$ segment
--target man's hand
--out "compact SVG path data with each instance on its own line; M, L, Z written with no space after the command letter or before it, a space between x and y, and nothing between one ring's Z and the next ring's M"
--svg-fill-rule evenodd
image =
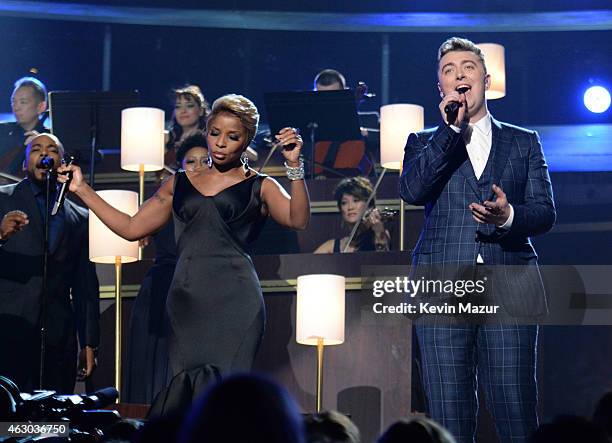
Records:
M464 120L469 119L466 112L467 108L467 103L466 98L464 93L460 93L456 91L450 93L445 95L439 105L439 109L442 117L445 123L449 125L453 125L460 128L463 124ZM444 109L450 102L455 102L459 103L459 107L455 117L455 121L447 121L448 117Z
M29 220L27 214L19 210L14 210L5 214L0 225L0 238L3 240L7 240L13 235L17 232L21 231L25 225L29 224Z
M493 224L497 227L504 225L509 218L511 210L506 195L500 187L494 184L491 188L497 197L495 201L486 201L481 205L477 203L472 203L468 206L472 213L473 218L479 223L488 224Z
M97 365L97 361L95 356L95 352L93 348L89 346L85 346L80 352L79 357L79 361L77 371L77 380L82 381L88 378L92 374L94 370Z

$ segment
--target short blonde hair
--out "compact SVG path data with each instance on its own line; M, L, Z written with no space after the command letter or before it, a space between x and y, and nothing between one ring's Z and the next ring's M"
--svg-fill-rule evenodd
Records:
M239 119L247 134L245 148L249 145L256 135L259 121L259 114L257 108L252 101L241 95L233 94L229 94L219 98L213 102L212 109L206 120L208 129L209 124L221 113L227 113L236 117Z

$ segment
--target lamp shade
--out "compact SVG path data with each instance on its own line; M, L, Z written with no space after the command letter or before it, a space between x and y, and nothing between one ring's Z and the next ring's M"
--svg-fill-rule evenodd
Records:
M487 71L491 77L491 83L490 87L485 93L486 99L498 99L504 97L506 94L505 58L505 51L503 46L495 43L481 43L476 45L483 51Z
M164 166L164 111L155 108L141 107L122 109L121 136L121 168L130 171L140 171L140 165L144 166L144 171L154 171L161 170Z
M324 345L337 345L344 342L345 317L345 277L331 274L313 274L298 277L297 284L296 341L301 344L310 345L317 345L318 339L322 337Z
M409 134L415 132L421 131L424 127L424 107L412 104L392 104L382 106L380 112L380 136L381 164L384 168L400 170L403 159L404 150Z
M127 263L138 260L138 242L125 240L114 233L100 221L100 220L90 209L89 214L89 257L92 262L114 264L117 257L121 257L121 263ZM103 190L96 193L112 206L120 211L132 216L138 211L138 194L132 191L118 190Z

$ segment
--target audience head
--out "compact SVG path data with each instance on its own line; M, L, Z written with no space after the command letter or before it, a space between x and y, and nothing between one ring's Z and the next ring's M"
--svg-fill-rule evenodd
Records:
M351 225L357 222L364 209L367 200L373 191L373 187L368 178L359 176L360 177L352 177L341 180L334 190L334 197L336 200L344 222ZM372 198L369 205L369 209L375 207L375 198Z
M326 411L320 413L308 415L305 420L306 443L360 443L360 434L358 429L354 423L346 416L336 411Z
M559 416L550 423L543 424L535 431L529 439L529 443L580 443L584 442L595 443L610 443L603 429L591 422L585 418L577 416Z
M376 443L455 443L455 440L449 432L441 426L432 420L422 417L409 420L401 420L391 425L378 439Z
M178 441L182 443L209 442L214 443L225 442L278 443L303 443L303 422L295 402L284 388L267 378L250 374L232 376L211 387L194 405L185 422Z
M205 138L201 132L198 132L186 138L179 146L176 155L177 164L184 170L193 171L198 169L204 166L208 158L208 151Z
M217 118L222 115L229 115L238 119L245 132L245 142L243 146L244 151L255 137L257 131L259 120L259 114L257 108L252 101L242 95L228 94L217 99L213 103L211 111L207 118L206 124L207 130L207 134L209 134L212 126Z
M58 138L54 135L49 133L42 133L32 138L26 147L25 159L23 168L28 178L35 182L40 183L46 180L46 173L47 169L42 167L41 160L47 156L53 160L53 170L57 169L61 164L64 154L64 149L62 144Z
M325 69L317 74L314 80L314 90L316 91L339 90L346 89L346 82L344 77L339 71L332 69Z
M612 437L612 392L608 392L599 400L596 406L595 411L593 415L593 422L603 428L606 432L609 437Z
M11 96L11 102L12 110L17 122L25 129L29 130L34 128L38 123L39 115L47 109L47 91L45 85L39 80L33 77L24 77L17 80L14 85L14 89Z

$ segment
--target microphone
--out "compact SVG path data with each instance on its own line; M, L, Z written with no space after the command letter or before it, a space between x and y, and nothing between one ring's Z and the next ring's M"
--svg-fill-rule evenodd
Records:
M60 209L63 205L67 191L68 191L70 182L72 178L72 173L70 170L67 174L68 180L62 184L58 193L57 194L56 200L52 209L51 214L52 216L57 214ZM71 156L68 165L72 164L74 160L74 156Z
M53 169L54 165L54 159L46 155L40 160L38 167L42 168L43 169L49 170Z
M456 113L457 113L458 110L460 106L459 102L452 101L445 106L444 110L447 115L447 120L450 121L455 119L451 119L452 115ZM461 94L465 94L470 88L466 86L464 86L457 89L457 91Z

